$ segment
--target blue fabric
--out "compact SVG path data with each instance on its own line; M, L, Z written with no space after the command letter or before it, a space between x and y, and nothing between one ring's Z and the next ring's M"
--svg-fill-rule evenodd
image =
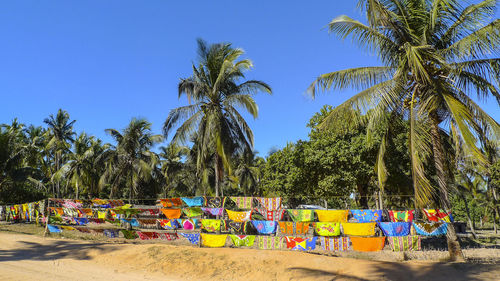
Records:
M423 223L413 222L413 226L418 234L428 236L432 236L445 235L447 232L447 223L445 222L429 222Z
M103 234L108 237L111 238L117 238L119 236L118 231L120 230L109 229L107 229L103 231Z
M379 222L378 224L379 226L382 230L385 236L405 236L409 235L410 231L411 223L409 222Z
M134 218L129 220L125 219L121 218L123 219L119 219L122 221L127 223L131 223L129 224L134 227L139 227L139 221L138 223L137 219Z
M61 233L62 231L60 227L58 226L48 224L48 229L50 233Z
M88 224L88 219L86 218L74 218L75 222L79 225L84 225Z
M189 240L189 242L195 245L199 245L200 235L199 233L192 234L186 233L179 233L183 236Z
M270 234L275 233L277 228L278 222L276 221L251 221L253 225L257 230L260 234Z
M350 210L351 213L353 217L353 221L356 222L376 222L381 221L383 210L382 210L381 210L361 209L363 210Z
M185 197L181 197L181 198L184 202L184 203L190 207L199 206L203 206L204 202L204 198L202 197L195 197L191 198Z

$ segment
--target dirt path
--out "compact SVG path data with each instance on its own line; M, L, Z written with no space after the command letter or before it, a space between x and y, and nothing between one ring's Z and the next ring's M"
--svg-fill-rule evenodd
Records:
M298 252L224 248L212 249L162 244L126 244L91 242L62 239L46 239L35 236L0 232L0 280L186 280L404 280L499 280L500 265L454 264L416 261L402 262L384 262L324 256Z

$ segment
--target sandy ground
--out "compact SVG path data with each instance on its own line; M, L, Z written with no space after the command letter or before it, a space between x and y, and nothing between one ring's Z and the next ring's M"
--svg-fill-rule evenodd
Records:
M198 248L190 246L147 243L133 244L46 238L30 235L0 232L0 280L158 280L500 280L500 264L469 264L443 263L432 261L416 261L396 262L365 260L288 251L271 251L248 249L218 248L220 249Z

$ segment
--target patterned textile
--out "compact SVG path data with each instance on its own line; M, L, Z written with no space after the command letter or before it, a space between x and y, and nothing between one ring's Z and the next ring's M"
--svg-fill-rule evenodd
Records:
M347 251L351 249L350 244L350 238L348 237L331 237L333 238L327 237L319 237L321 246L323 250L330 251Z
M268 250L281 249L282 247L283 241L283 237L259 236L257 236L258 248L261 249Z
M186 238L187 238L191 244L198 245L199 243L200 238L200 234L198 233L192 233L194 234L188 233L181 233L179 234Z
M315 225L315 231L318 236L339 236L340 234L340 223L338 222L316 222Z
M160 212L160 210L158 209L139 209L139 216L158 216Z
M89 220L86 218L74 218L74 219L76 223L76 224L80 225L84 225L88 224Z
M249 222L237 222L230 220L225 220L224 223L224 229L221 229L221 231L228 232L230 232L234 234L246 234L247 232L247 228L249 224Z
M379 222L378 224L379 226L382 230L385 236L406 236L410 234L410 230L411 224L410 222Z
M166 229L177 229L179 226L178 221L175 219L157 219L161 227L161 228Z
M382 210L381 210L361 209L363 210L350 210L350 211L353 216L353 221L362 223L365 222L377 222L381 220L382 216L383 210Z
M240 212L228 210L226 209L229 219L234 221L237 222L249 221L250 220L252 211L246 211Z
M107 200L109 205L113 208L121 206L125 205L124 204L123 200Z
M221 220L215 219L201 219L201 229L206 231L209 232L215 232L220 230L221 224Z
M191 207L189 208L183 208L182 211L187 217L197 217L202 215L203 213L201 208L199 207Z
M184 229L187 230L192 230L196 229L196 227L198 219L177 219L178 224Z
M94 207L107 208L111 208L111 205L108 200L97 199L93 199L91 200L92 202Z
M93 212L91 208L84 208L80 210L88 217L92 217L93 216Z
M256 208L255 210L263 216L265 220L274 221L278 221L282 220L285 211L284 209L272 210L268 210L265 208Z
M415 210L399 211L389 210L389 212L390 220L393 222L411 222L413 221L414 213Z
M384 248L385 244L385 238L387 237L350 237L350 239L352 243L352 249L356 251L370 252L373 251L380 251Z
M253 225L260 234L270 234L275 233L277 228L278 222L274 221L251 221Z
M453 218L451 212L447 213L442 211L439 209L423 209L424 214L426 215L429 220L429 221L436 222L440 221L447 222L453 222Z
M139 223L139 227L144 228L156 228L157 226L157 219L137 219L138 223Z
M204 196L204 205L205 207L214 208L224 208L226 197L210 197Z
M300 250L305 251L310 250L314 250L316 246L316 241L318 237L302 238L304 237L294 237L287 236L285 239L287 247L288 248L294 250Z
M169 219L175 219L180 218L181 214L181 209L161 209L161 212Z
M52 225L48 224L48 229L50 233L61 233L62 231L60 227L55 225Z
M103 231L103 234L109 238L117 238L119 235L119 230L115 229L107 229Z
M374 222L372 223L341 223L343 230L344 235L365 236L373 236L375 233L375 229L376 223Z
M231 200L235 203L237 208L240 209L252 209L252 207L253 197L230 197Z
M63 208L59 207L49 207L50 215L53 215L60 216L64 215L64 211ZM11 212L15 215L21 213L20 207L14 206L12 207L11 208Z
M201 208L203 212L207 214L207 215L218 216L222 216L223 214L224 208L208 208L202 207L204 208Z
M410 236L388 237L389 244L392 250L396 252L405 251L414 251L421 250L421 237L417 235L410 235Z
M90 233L90 230L89 229L85 227L81 227L75 226L74 228L80 232L85 233Z
M249 247L253 246L256 235L229 235L231 239L234 246L239 247L245 246Z
M316 213L320 222L347 222L348 212L350 211L346 210L315 210Z
M107 215L107 211L98 211L98 218L101 219L106 219Z
M183 202L182 202L181 198L167 198L165 199L159 199L160 203L163 207L169 208L173 207L177 207L181 206Z
M308 233L310 224L309 222L290 222L280 221L279 223L278 221L280 228L280 234L285 235L303 235Z
M89 218L88 221L89 219L89 223L101 224L104 223L104 219L94 218Z
M421 235L429 236L433 236L444 235L447 233L447 223L445 222L431 222L427 223L423 222L412 222L413 226L417 233Z
M184 203L190 207L201 206L203 206L204 202L204 201L203 197L195 197L191 198L185 197L181 197L182 201L184 201Z
M158 237L158 236L157 232L153 232L137 231L137 234L141 240L148 240L157 239Z
M313 220L314 216L313 214L313 210L303 209L287 209L287 211L290 216L294 222L309 222Z
M158 239L172 241L170 240L175 240L179 238L177 234L178 233L157 233Z
M64 203L62 203L62 206L66 208L80 208L82 207L82 203L78 200L64 199Z
M139 221L138 223L137 219L133 218L134 219L122 219L124 218L120 219L120 221L122 221L124 223L128 223L133 227L139 227Z
M209 247L223 247L225 244L228 235L226 234L220 234L222 235L214 234L209 234L201 233L201 242L202 246Z
M58 226L63 230L75 230L77 229L71 226L67 226L61 225L62 226Z
M255 198L263 208L265 208L268 210L277 210L281 208L282 197L271 198L257 197L259 198Z

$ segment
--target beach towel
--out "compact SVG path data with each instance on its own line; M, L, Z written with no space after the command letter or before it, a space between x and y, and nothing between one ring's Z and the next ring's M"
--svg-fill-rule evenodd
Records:
M343 233L344 235L365 236L373 236L375 233L375 228L376 224L377 223L374 222L370 223L341 223L343 229Z
M321 246L323 250L330 251L347 251L351 249L350 245L350 241L349 237L319 237Z
M446 235L447 231L447 223L445 222L412 222L413 226L417 233L421 235L430 236Z
M282 247L283 241L283 237L269 236L257 236L258 247L259 249L268 250L281 249Z
M257 231L261 234L271 234L276 232L277 227L278 223L274 221L254 221L256 220L252 221L251 222Z
M109 238L117 238L119 235L119 230L115 229L105 229L103 232L104 235Z
M346 210L315 210L316 213L320 222L347 222L348 212L350 211Z
M191 244L198 245L199 243L200 238L200 234L198 233L180 233L180 235L188 239L188 240Z
M230 197L231 200L235 203L237 208L240 209L252 209L253 205L252 203L253 201L253 197Z
M234 221L237 222L249 221L250 220L252 211L251 210L249 211L238 212L229 210L226 209L229 219Z
M360 209L362 210L350 210L351 213L353 217L353 221L362 223L367 222L376 222L381 221L383 210L382 210Z
M249 222L237 222L230 220L225 220L224 223L224 230L220 230L226 232L230 232L234 234L238 234L240 235L245 234L247 233L247 229Z
M196 219L177 219L178 224L185 230L192 230L196 229L198 219L194 218Z
M181 198L167 198L165 199L160 199L158 200L163 207L169 208L174 207L178 207L182 206L183 200L182 202Z
M410 230L411 224L410 222L379 222L378 224L379 226L382 230L385 236L406 236L410 234Z
M208 208L202 207L204 208L201 208L204 213L208 215L215 216L222 216L223 214L224 208Z
M203 206L204 202L204 198L202 197L195 197L191 198L185 197L181 197L182 200L187 206L192 207L199 206Z
M171 241L179 238L177 234L178 233L157 233L158 239Z
M143 240L147 240L158 239L158 235L157 232L151 232L141 231L137 231L137 233L140 239Z
M280 221L279 223L278 221L280 228L280 234L283 235L303 235L308 233L310 224L309 222L292 222Z
M389 216L391 221L394 222L412 222L413 220L414 214L414 210L399 211L389 210Z
M169 219L175 219L180 218L181 214L181 209L160 209L163 214Z
M340 234L340 222L316 222L314 226L315 231L318 236L339 236Z
M281 208L282 197L269 198L259 197L257 198L255 198L260 205L262 207L268 210L277 210Z
M453 218L451 212L447 213L439 209L423 209L424 214L425 214L429 221L434 222L442 221L445 222L453 222Z
M309 222L313 220L314 216L313 214L313 210L303 209L287 209L287 211L290 216L294 222Z
M268 210L265 208L255 208L255 210L263 216L265 220L275 221L279 221L282 220L285 211L284 209L272 210Z
M170 230L177 229L179 226L178 221L175 219L157 219L157 223L158 221L161 227L161 228Z
M286 236L285 238L286 244L288 249L297 250L307 251L308 250L314 250L316 246L316 241L318 237L311 237L307 238L301 237L296 237Z
M249 247L253 246L255 239L256 236L254 235L229 235L231 239L234 246L236 247L240 247L244 246Z
M421 237L417 235L410 235L408 236L403 236L387 237L387 239L392 250L396 252L405 251L416 251L421 250Z
M224 208L226 197L210 197L204 196L204 205L205 207L214 208Z
M215 232L220 230L221 224L221 220L215 219L201 219L201 229L206 231L209 232Z
M197 217L202 215L203 213L202 209L199 207L191 207L189 208L183 208L182 211L187 217Z
M226 234L211 234L201 233L201 242L202 246L215 248L216 247L223 247L225 244L228 235Z
M384 248L385 244L385 238L387 237L350 237L350 238L352 245L352 249L356 251L370 252L375 251L380 251Z

